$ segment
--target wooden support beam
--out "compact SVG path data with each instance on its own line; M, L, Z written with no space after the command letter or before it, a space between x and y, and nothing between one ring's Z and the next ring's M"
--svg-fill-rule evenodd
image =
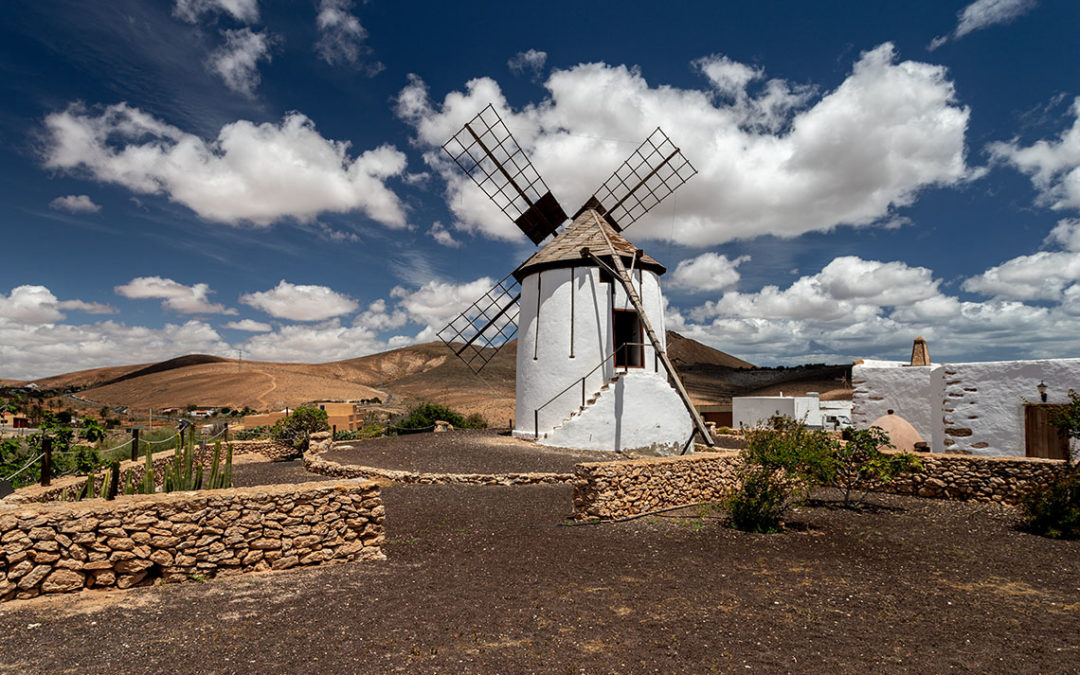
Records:
M604 237L609 249L615 270L613 276L619 280L636 311L656 354L673 382L675 388L691 417L696 431L700 435L707 446L714 447L714 442L700 415L693 404L674 366L662 346L646 315L639 295L630 278L618 252L605 232L597 214L592 212L596 226ZM586 248L581 252L604 268L611 269L590 250Z

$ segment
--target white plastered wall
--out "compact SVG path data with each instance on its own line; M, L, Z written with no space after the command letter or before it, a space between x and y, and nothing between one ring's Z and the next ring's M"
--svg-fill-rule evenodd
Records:
M933 371L936 366L908 366L901 362L875 361L853 365L852 380L854 391L852 401L852 423L855 428L865 429L890 410L910 423L930 447L935 447L935 430L941 425L935 422L931 402L936 393L932 383Z
M677 393L665 380L650 373L630 371L602 393L594 404L559 427L550 431L539 443L548 446L596 450L649 452L661 455L677 454L693 431L692 422Z
M532 438L538 432L541 436L570 417L582 404L583 390L580 378L585 377L584 394L587 401L616 373L610 356L613 349L611 308L633 309L621 285L601 283L598 267L552 268L522 279L518 335L515 437ZM636 268L633 277L646 314L662 345L665 340L663 301L658 274ZM669 388L663 367L658 374L654 348L649 345L643 348L643 369L631 369L631 373L649 373ZM690 419L680 401L677 410ZM669 414L658 408L658 414Z
M1047 384L1047 403L1068 403L1068 388L1080 388L1080 359L1049 359L1043 360L943 364L942 437L940 450L991 456L1025 456L1025 402L1042 403L1036 386L1041 382Z

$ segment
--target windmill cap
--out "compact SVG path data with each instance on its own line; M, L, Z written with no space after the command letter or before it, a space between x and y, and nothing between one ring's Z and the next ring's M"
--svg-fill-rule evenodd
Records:
M550 242L519 266L512 274L519 282L529 275L549 269L595 266L594 262L582 255L583 249L588 249L594 254L602 258L610 254L605 234L628 267L635 256L634 269L646 269L662 275L667 268L635 246L613 228L603 216L593 209L586 209L576 216L572 222ZM603 233L595 226L598 220Z

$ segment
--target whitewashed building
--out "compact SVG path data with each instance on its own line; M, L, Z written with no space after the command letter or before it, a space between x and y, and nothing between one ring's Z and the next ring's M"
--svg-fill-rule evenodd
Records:
M993 456L1026 456L1063 458L1068 445L1046 421L1049 407L1068 402L1069 388L1080 390L1080 359L1044 359L1038 360L953 363L918 365L897 361L855 361L852 377L854 387L852 419L856 428L866 428L885 415L896 415L909 422L933 451Z

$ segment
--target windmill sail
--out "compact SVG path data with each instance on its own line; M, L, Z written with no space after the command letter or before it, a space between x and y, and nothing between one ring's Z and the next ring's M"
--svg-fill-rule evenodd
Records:
M658 127L631 155L594 194L592 198L575 214L575 218L587 208L596 208L617 232L626 229L698 172L663 131Z
M457 317L437 333L438 337L456 353L474 373L478 373L497 353L500 348L516 336L520 294L520 286L512 274L501 280Z
M568 217L494 108L489 104L442 147L458 165L534 243L538 244L554 232Z

